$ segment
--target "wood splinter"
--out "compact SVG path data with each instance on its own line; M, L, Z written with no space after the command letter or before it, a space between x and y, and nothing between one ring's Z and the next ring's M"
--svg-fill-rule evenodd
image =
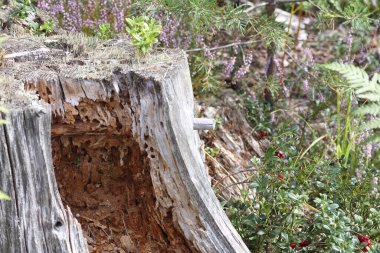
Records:
M194 118L193 125L193 129L196 130L209 130L214 129L215 124L215 120L214 119L202 118Z

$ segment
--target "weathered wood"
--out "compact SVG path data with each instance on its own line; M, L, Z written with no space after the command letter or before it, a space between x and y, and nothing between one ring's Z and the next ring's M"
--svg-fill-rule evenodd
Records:
M208 130L213 129L215 125L215 121L214 119L200 118L194 118L193 127L194 130Z
M92 47L84 48L80 54L69 51L64 61L50 62L16 62L15 66L3 71L23 81L27 89L37 93L39 98L50 104L52 111L52 140L53 158L60 192L65 203L77 214L80 222L90 228L88 234L91 252L103 252L118 248L131 252L229 252L243 253L249 251L228 219L210 186L200 151L199 136L193 129L194 105L190 74L185 54L179 51L166 51L135 62L129 58L130 45L119 41L113 45L103 46L99 43ZM28 181L38 185L41 177L30 177ZM51 130L40 126L33 131L39 137L42 130ZM44 148L44 161L47 161L48 148ZM112 236L112 242L105 246L104 242ZM16 207L10 217L15 217ZM40 144L35 142L30 148ZM43 185L37 189L45 189Z
M14 253L59 252L65 253L70 252L88 252L86 241L83 237L80 226L74 218L69 210L65 210L60 199L55 181L51 152L50 130L51 122L51 111L50 106L36 102L22 107L12 104L7 104L10 111L7 116L9 123L0 127L0 188L12 197L12 201L0 201L0 230L4 232L0 233L0 252Z
M17 60L19 61L23 59L28 59L37 60L49 57L52 57L53 54L55 57L60 56L62 57L66 55L65 54L63 50L52 50L48 48L40 48L32 51L28 51L13 53L4 55L3 57L3 61L6 61L11 59L13 60Z

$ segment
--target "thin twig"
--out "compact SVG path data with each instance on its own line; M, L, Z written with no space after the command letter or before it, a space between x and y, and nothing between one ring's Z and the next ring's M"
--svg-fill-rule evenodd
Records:
M260 42L262 40L250 40L248 41L239 42L231 43L226 45L210 48L207 49L210 51L212 51L227 48L239 45L246 45L251 44L256 42ZM196 48L194 49L186 50L186 52L193 52L202 51L205 49L203 48Z
M256 172L257 169L246 169L248 170L243 170L233 173L229 175L224 176L223 178L217 181L214 185L215 188L216 186L227 178L237 174L248 172ZM237 183L236 181L235 183Z
M251 11L260 7L266 6L267 4L267 2L262 2L264 3L255 4L257 5L252 5L247 9L245 11L246 13L251 12Z
M244 11L247 13L255 9L266 6L269 3L267 2L261 2L263 3L259 3L255 5L248 4L246 5L250 6L249 8ZM309 1L307 0L278 0L276 1L277 5L279 3L289 3L300 2Z
M285 3L300 2L304 2L309 0L277 0L277 3Z

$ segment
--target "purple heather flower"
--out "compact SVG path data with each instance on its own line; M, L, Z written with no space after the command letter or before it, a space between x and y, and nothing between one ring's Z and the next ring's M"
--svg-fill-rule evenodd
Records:
M245 75L248 71L251 63L253 59L253 55L252 52L248 52L245 56L244 60L244 64L235 72L234 77L235 81L237 79L239 79Z
M192 36L189 34L185 36L185 38L183 42L182 49L186 50L187 49L190 47L190 44L192 40Z
M89 0L85 1L77 0L37 0L38 7L47 11L56 23L62 22L63 27L71 31L78 31L87 28L95 29L99 24L112 23L115 30L120 31L124 29L124 20L127 9L131 1L129 0ZM59 15L63 19L58 20Z
M317 98L320 102L324 103L326 100L325 96L320 92L318 92L317 97Z
M208 47L204 46L203 49L204 54L207 58L212 59L214 57L214 53L212 53Z
M225 76L229 76L232 72L233 71L236 60L236 57L232 57L227 63L224 70L224 74Z

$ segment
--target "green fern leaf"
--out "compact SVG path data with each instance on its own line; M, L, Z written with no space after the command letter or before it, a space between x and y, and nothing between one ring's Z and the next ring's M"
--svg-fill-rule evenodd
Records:
M376 118L370 121L371 122L366 123L363 125L361 127L362 130L371 130L375 129L380 128L380 118Z
M339 73L347 80L350 87L356 89L366 87L368 87L370 82L369 79L368 74L363 70L359 68L352 65L347 64L331 63L333 64L328 64L322 65L324 68L335 71Z
M370 81L368 74L362 69L352 65L344 64L333 63L331 64L326 64L321 66L327 69L338 72L347 80L347 86L353 90L357 96L359 98L367 100L367 104L364 105L356 109L354 112L355 115L361 116L369 114L377 117L376 118L364 124L361 128L363 130L371 130L380 129L380 74L375 74ZM380 142L380 134L376 133L367 139L366 142Z
M378 85L380 85L380 75L379 73L375 73L371 81L371 84L375 86Z
M358 97L364 99L374 102L379 102L380 100L380 94L373 92L373 93L357 94Z
M374 104L369 104L363 105L358 108L353 112L354 114L355 115L359 115L357 116L369 114L374 115L380 115L380 103L372 103Z

